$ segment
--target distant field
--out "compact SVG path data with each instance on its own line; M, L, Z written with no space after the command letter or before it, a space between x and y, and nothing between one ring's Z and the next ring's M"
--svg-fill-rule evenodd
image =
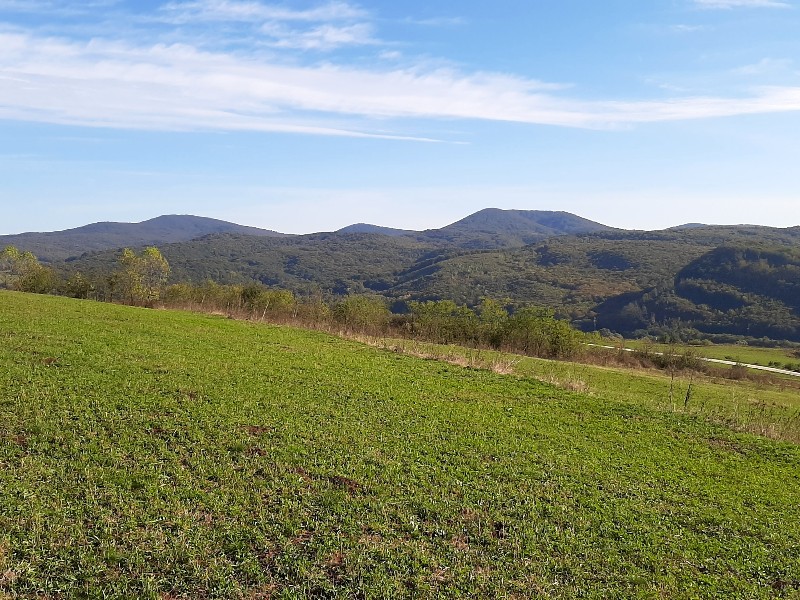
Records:
M547 360L491 351L437 345L415 341L378 339L373 342L377 345L397 349L406 353L436 356L452 362L493 368L555 384L560 387L624 403L699 416L743 430L800 443L800 380L756 373L756 381L738 381L695 373L678 372L673 380L665 371L613 366L606 367L561 361ZM686 396L691 384L691 392L687 403Z
M0 292L0 598L335 598L453 597L652 598L796 598L800 590L800 446L728 430L701 418L665 409L663 377L643 375L621 390L622 372L540 361L519 361L522 377L460 367L366 346L317 333L185 313L157 311ZM718 389L743 396L760 390L733 384ZM794 407L777 388L771 401L787 412Z
M794 354L795 350L784 348L764 348L732 344L692 345L678 344L680 345L648 344L639 341L626 341L625 346L629 348L641 349L647 344L653 351L662 352L670 351L677 352L691 351L697 356L727 360L743 363L767 366L779 366L783 369L787 364L800 366L800 358Z

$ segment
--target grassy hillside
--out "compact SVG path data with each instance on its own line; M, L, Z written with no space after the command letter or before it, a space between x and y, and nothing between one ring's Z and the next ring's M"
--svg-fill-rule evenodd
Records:
M373 349L322 334L201 316L2 292L0 304L0 593L13 597L109 598L428 597L555 597L790 598L800 589L800 448L734 432L707 422L638 405L632 389L620 400L612 388L591 395L571 393L529 377L509 377Z

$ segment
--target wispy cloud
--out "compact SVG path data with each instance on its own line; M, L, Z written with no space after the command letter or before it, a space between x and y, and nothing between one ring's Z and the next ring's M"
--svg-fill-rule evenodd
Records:
M26 34L0 34L0 40L0 118L102 127L178 130L229 130L276 131L326 135L425 138L404 133L404 119L470 119L595 128L640 123L800 110L800 87L762 88L740 98L686 97L654 101L584 101L564 96L566 87L498 73L465 73L450 69L363 69L329 64L302 66L246 58L222 52L203 51L185 44L138 46L129 43L98 40L79 42Z
M143 17L146 25L154 19L161 23L154 35L131 18L131 28L116 28L119 39L102 38L100 20L93 36L48 35L49 28L0 30L0 118L86 126L162 130L238 130L419 139L430 139L418 131L426 119L486 120L587 128L615 127L626 124L800 110L800 88L786 86L748 90L735 97L697 97L679 89L661 90L666 97L659 101L590 101L581 99L571 86L502 73L467 71L435 61L413 64L389 46L356 63L331 58L325 63L310 62L305 52L385 45L378 35L375 18L355 4L337 0L300 9L252 0L195 0L169 3ZM26 0L26 5L40 10L114 4L116 0ZM771 4L772 0L694 0L699 4ZM236 37L238 46L227 48L228 26L248 34ZM0 7L22 5L18 0L0 0ZM754 70L774 66L766 63L749 67Z
M779 72L791 72L794 62L789 59L784 59L764 58L756 63L743 66L733 70L734 74L747 75L760 75Z
M270 23L262 26L261 31L271 39L266 44L278 48L286 48L306 50L332 50L340 47L347 46L380 45L380 41L374 37L374 27L368 23L359 23L348 25L323 24L306 30L294 30L275 23Z
M693 33L705 30L707 27L700 25L677 24L670 27L670 31L683 34L689 33Z
M159 12L161 17L176 23L220 21L240 22L265 21L298 21L313 22L351 20L365 18L368 13L362 9L344 2L331 2L309 9L299 10L287 8L283 6L251 1L223 0L201 0L188 2L171 2L163 6Z
M778 0L693 0L694 4L700 8L711 9L755 8L786 8L791 7L791 4Z
M118 5L121 0L76 0L72 1L66 0L0 0L0 12L23 14L37 14L52 16L70 17L87 15L102 9L107 9Z
M432 18L419 19L409 18L405 19L404 22L415 25L433 27L451 27L465 25L467 21L462 17L434 17Z
M242 0L196 0L180 2L171 2L161 7L153 18L162 23L185 27L220 26L237 27L260 39L262 44L276 48L303 50L329 51L350 46L376 45L381 43L375 36L375 28L370 19L370 14L360 7L341 1L333 1L310 8L302 9L288 8L282 5Z

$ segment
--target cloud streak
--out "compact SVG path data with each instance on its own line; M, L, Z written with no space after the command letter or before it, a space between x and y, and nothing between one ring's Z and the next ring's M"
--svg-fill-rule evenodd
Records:
M357 67L331 63L306 65L261 55L203 49L190 43L166 44L95 39L83 41L47 36L30 31L0 32L0 118L92 127L162 130L262 131L322 135L409 139L431 141L428 135L415 133L428 120L482 120L583 128L607 128L634 124L793 111L800 111L800 87L774 87L754 89L739 97L677 97L654 101L621 100L587 101L567 95L576 93L567 86L500 73L462 71L444 68ZM350 5L336 2L300 12L256 3L207 0L168 4L168 11L203 18L244 19L250 11L266 18L314 23L311 29L293 36L284 32L268 32L267 46L300 50L373 43L373 30L348 20L363 15Z
M331 2L310 9L296 10L277 5L269 5L258 2L229 0L201 0L188 2L171 2L163 6L159 11L160 16L168 21L181 24L193 22L251 22L255 20L263 21L299 21L303 22L344 21L362 19L368 16L367 12L344 2Z
M791 4L777 0L694 0L694 4L700 8L709 9L723 9L746 8L786 8L791 7Z

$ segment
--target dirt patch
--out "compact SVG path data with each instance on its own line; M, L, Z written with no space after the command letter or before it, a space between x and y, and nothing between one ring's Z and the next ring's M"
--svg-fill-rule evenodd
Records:
M349 494L353 495L361 493L365 490L364 486L360 483L352 479L339 475L327 477L328 481L332 483L335 486L345 489Z
M326 571L328 578L335 583L341 579L345 570L345 556L343 552L337 551L332 554L325 563Z
M733 441L719 438L709 438L706 443L711 447L722 450L724 451L741 455L747 455L746 451Z
M246 425L242 427L247 433L254 436L267 434L272 432L274 428L270 427L257 425Z

